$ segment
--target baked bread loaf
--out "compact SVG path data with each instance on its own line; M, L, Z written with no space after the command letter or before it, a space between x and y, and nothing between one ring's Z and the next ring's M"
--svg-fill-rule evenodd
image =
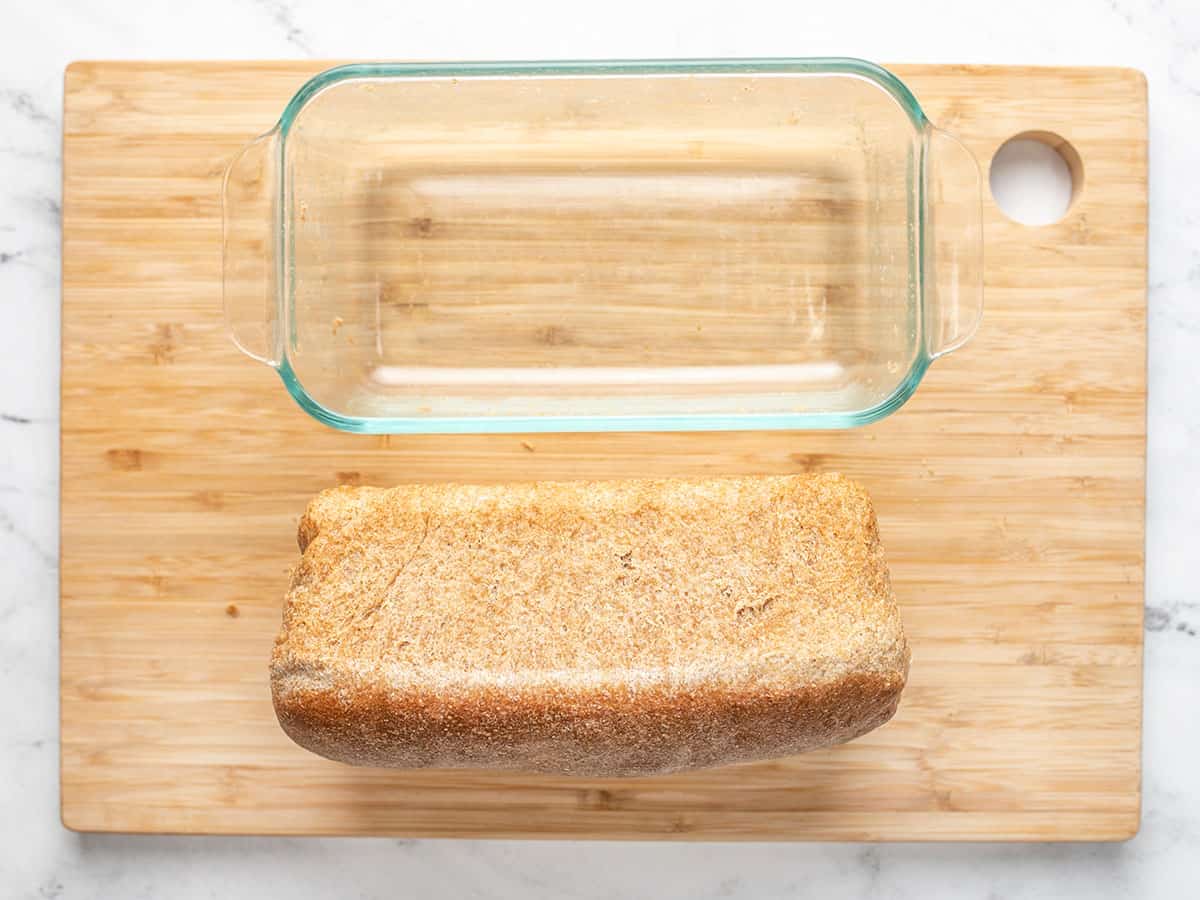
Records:
M909 657L869 498L863 489L839 474L690 481L660 480L493 485L414 484L390 489L343 487L323 492L310 503L298 527L302 558L293 578L271 664L272 699L282 728L300 745L330 759L361 765L401 767L470 767L593 776L646 775L789 755L851 740L892 717L906 679Z

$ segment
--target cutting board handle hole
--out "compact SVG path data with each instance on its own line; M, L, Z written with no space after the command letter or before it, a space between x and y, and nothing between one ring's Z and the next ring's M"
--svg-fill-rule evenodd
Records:
M1046 131L1028 131L1017 135L1005 142L994 155L990 167L989 182L992 195L998 206L1010 219L1026 225L1039 226L1056 223L1065 217L1078 197L1083 186L1083 165L1079 154L1071 144L1059 135Z

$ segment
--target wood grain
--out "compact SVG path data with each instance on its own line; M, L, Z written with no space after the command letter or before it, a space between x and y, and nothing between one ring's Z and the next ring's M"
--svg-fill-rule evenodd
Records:
M225 336L220 308L220 176L238 147L271 124L290 95L321 64L80 63L67 70L64 138L61 617L62 814L68 828L100 831L624 838L886 840L1115 840L1135 834L1139 822L1145 412L1146 125L1144 78L1128 70L897 66L936 122L962 136L984 164L1007 138L1026 131L1059 134L1079 152L1084 183L1064 220L1038 229L1013 224L986 200L986 308L983 327L966 350L936 363L906 408L878 425L850 432L412 437L357 437L326 430L292 404L273 372L241 357ZM308 497L328 484L781 472L838 469L863 482L874 496L914 657L910 684L894 722L851 745L776 762L648 780L587 781L479 773L374 771L342 767L301 751L281 733L270 706L266 666L295 549L295 525Z

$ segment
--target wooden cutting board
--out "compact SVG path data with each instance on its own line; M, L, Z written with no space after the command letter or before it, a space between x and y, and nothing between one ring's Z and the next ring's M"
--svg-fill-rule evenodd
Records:
M1139 72L1115 70L896 66L936 122L962 136L985 165L1005 140L1023 131L1052 132L1069 141L1082 160L1082 184L1067 218L1047 228L1017 226L986 200L986 312L980 333L963 352L935 363L912 402L884 422L852 432L494 436L364 437L328 431L293 405L274 373L240 356L223 333L219 187L224 166L242 144L271 125L294 90L322 64L82 63L67 70L64 124L61 623L61 798L67 827L97 831L716 839L1123 839L1139 824L1146 377L1146 85ZM588 781L467 772L398 772L344 768L294 747L275 722L268 691L267 662L295 549L295 525L308 497L334 483L842 471L873 493L914 658L910 683L893 722L852 744L793 759L649 780Z

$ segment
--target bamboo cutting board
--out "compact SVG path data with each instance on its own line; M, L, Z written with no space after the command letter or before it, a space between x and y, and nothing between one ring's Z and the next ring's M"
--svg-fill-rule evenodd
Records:
M64 129L61 624L61 797L64 824L82 831L728 839L1123 839L1139 822L1145 426L1146 88L1140 73L1110 69L897 67L936 123L960 134L985 165L1005 139L1029 131L1059 134L1078 152L1077 197L1065 220L1039 229L1014 224L986 200L986 311L981 331L965 351L936 363L907 407L878 425L850 432L495 436L363 437L327 431L292 404L274 373L241 357L224 335L221 305L219 178L240 145L270 126L297 86L323 66L311 63L231 64L83 63L67 70ZM396 772L347 768L300 751L279 730L270 702L266 667L290 567L296 563L295 525L308 497L331 484L789 472L844 470L873 494L914 659L901 710L889 725L849 745L782 761L654 779L593 781L467 772Z

